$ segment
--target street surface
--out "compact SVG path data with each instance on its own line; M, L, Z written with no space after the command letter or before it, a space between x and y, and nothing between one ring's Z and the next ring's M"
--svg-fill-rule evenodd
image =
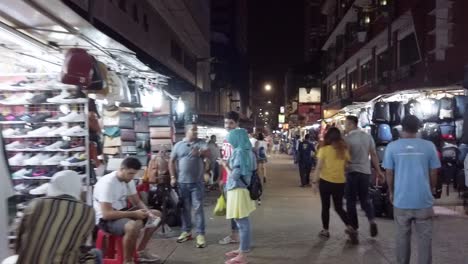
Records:
M394 228L393 221L379 218L377 221L379 226L379 236L375 239L370 238L367 221L362 211L360 213L360 244L356 246L350 245L344 232L344 226L335 213L331 213L331 221L330 226L331 238L327 240L320 239L317 235L321 229L320 208L320 201L318 195L313 193L311 188L299 188L299 179L298 172L289 156L278 156L271 159L268 165L268 181L263 199L263 204L252 214L253 232L253 249L249 257L249 263L256 264L333 264L349 263L356 264L382 264L395 263L394 244ZM216 194L208 194L205 210L207 218L207 238L208 246L203 249L196 249L193 241L182 244L177 244L174 238L153 240L150 245L151 251L161 256L166 264L187 264L191 263L218 264L224 263L224 253L237 247L233 245L225 246L218 245L217 241L227 235L229 230L229 222L221 217L212 217L212 211L216 198ZM435 221L433 245L433 264L468 264L468 218L447 208L435 208L439 214ZM416 263L416 250L414 247L412 263ZM174 235L179 235L177 230Z

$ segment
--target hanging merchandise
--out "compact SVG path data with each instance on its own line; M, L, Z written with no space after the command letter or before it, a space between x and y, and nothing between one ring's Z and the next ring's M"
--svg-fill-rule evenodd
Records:
M390 120L390 113L389 104L386 102L382 102L376 102L374 106L373 115L372 119L374 123L388 123Z
M445 97L440 100L440 112L439 116L440 120L451 120L453 119L455 115L454 114L455 103L453 98Z
M465 112L466 106L466 105L468 102L468 97L464 95L457 95L454 97L455 103L455 117L458 118L463 118Z
M440 147L441 143L441 130L439 124L435 123L427 122L429 123L425 123L422 129L422 133L421 134L423 139L425 139L433 142L437 148Z
M371 123L371 121L368 114L367 110L364 108L362 108L359 113L358 116L358 126L362 128L364 128L370 125Z
M93 68L95 60L86 50L79 48L73 48L68 50L66 54L62 69L62 82L65 84L76 85L82 87L86 87L90 85L92 81L93 73Z
M419 120L423 120L424 118L422 110L422 107L420 102L414 99L411 99L405 106L405 115L412 115L416 116Z
M463 118L463 127L462 132L461 143L468 144L468 111L465 111Z
M448 143L444 143L441 150L442 158L443 161L446 162L456 163L458 161L459 151L458 147L456 145Z
M130 79L127 83L128 91L128 101L122 102L121 102L120 106L123 107L134 108L138 108L142 107L140 96L139 86L135 81L131 80Z
M391 125L399 125L403 119L404 117L404 106L402 102L395 101L393 102L389 102L390 119L389 121Z
M441 135L442 139L451 141L456 139L455 123L453 122L445 122L440 124Z
M434 98L426 98L421 101L421 103L423 118L421 121L430 122L436 122L439 120L440 102L440 101Z
M379 124L377 130L377 144L379 145L383 144L387 144L392 141L393 137L392 135L392 131L390 125L386 124Z
M401 125L396 125L398 126L393 126L392 129L392 136L394 141L400 139L402 131L403 130Z
M456 140L460 141L462 139L463 131L463 126L464 122L462 118L461 120L459 120L455 121L455 130Z
M377 155L379 159L379 163L382 163L384 159L385 152L386 146L380 146L376 147L376 149Z

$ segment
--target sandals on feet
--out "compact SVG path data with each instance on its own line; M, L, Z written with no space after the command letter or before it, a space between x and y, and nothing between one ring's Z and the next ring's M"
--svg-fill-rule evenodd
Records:
M231 259L237 257L239 255L239 251L235 250L233 251L228 252L224 255L229 259Z

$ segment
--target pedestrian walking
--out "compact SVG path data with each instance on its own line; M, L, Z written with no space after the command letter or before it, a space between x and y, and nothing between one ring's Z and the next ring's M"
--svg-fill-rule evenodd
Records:
M257 141L255 146L257 159L258 173L262 180L263 180L263 184L267 182L267 175L266 164L268 161L267 150L268 152L268 144L265 140L264 134L260 133L259 133L257 137Z
M195 212L196 228L197 235L196 240L196 246L203 249L206 245L205 234L205 220L203 204L204 204L204 167L204 158L209 156L209 150L204 140L198 138L198 130L196 124L186 125L186 137L175 145L171 155L170 163L171 185L175 186L178 182L181 198L183 202L182 223L182 232L176 242L181 243L192 240L192 236L191 232L192 226L191 216L193 207Z
M310 141L310 135L306 134L303 141L299 144L298 153L298 162L300 175L301 187L303 187L310 186L310 175L313 165L313 156L315 152L315 149L313 145Z
M410 115L404 118L402 122L403 131L400 139L389 144L386 149L384 157L383 166L386 170L387 181L389 188L390 199L393 203L394 207L394 216L397 230L396 239L396 252L398 264L409 264L411 253L411 241L412 225L414 224L417 236L418 246L418 264L428 264L432 263L432 243L433 213L433 193L434 195L437 179L437 169L441 167L436 148L432 142L417 138L417 134L420 127L420 121L416 116Z
M373 238L378 235L378 231L373 208L370 202L369 195L369 188L371 181L371 162L376 172L378 179L383 180L384 176L380 168L379 159L376 152L375 143L371 135L368 134L358 128L358 118L355 116L346 116L345 128L347 133L345 140L348 146L351 158L347 168L345 195L346 199L347 211L351 225L357 230L359 227L356 206L356 199L358 196L362 210L366 213L370 226L370 233Z
M324 146L319 149L317 157L318 159L313 183L318 185L322 207L322 211L321 215L322 219L323 229L319 234L319 236L326 238L330 237L329 229L331 197L333 199L334 209L346 226L345 232L348 234L353 244L357 243L357 232L352 226L346 212L343 208L343 199L345 187L345 167L350 158L347 146L338 128L333 127L328 130L324 139Z
M221 155L221 152L219 147L217 144L217 139L215 135L211 135L210 139L208 142L208 147L210 151L210 161L211 179L210 184L214 184L213 183L218 181L219 177L219 165L217 162Z
M227 200L226 219L234 219L238 227L239 231L240 244L239 249L225 253L229 260L224 263L229 264L242 264L247 263L247 254L250 250L251 244L251 226L249 216L255 209L255 202L250 198L250 194L247 188L250 184L252 175L255 168L255 157L246 131L242 129L235 129L230 132L228 136L229 143L233 146L234 150L232 155L228 161L222 161L222 165L228 172L228 180L226 184L227 194Z

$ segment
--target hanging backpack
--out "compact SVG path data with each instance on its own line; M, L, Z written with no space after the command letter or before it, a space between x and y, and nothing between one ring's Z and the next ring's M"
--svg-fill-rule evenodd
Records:
M389 104L390 118L389 122L393 125L397 125L400 124L404 117L404 106L401 102L395 101L397 102L390 102Z
M455 132L456 138L457 140L461 140L463 133L463 128L464 122L462 118L461 120L459 120L455 121Z
M442 161L446 162L450 162L455 163L458 161L459 151L457 146L452 144L446 144L441 148Z
M401 137L402 127L401 125L397 125L397 126L392 127L392 134L393 140L397 140Z
M435 123L427 122L429 123L425 123L421 134L422 138L433 142L438 149L440 147L441 139L441 132L439 124Z
M462 132L461 143L468 144L468 112L465 112L464 116L463 117L463 125Z
M458 95L454 97L455 103L455 117L458 118L463 118L465 111L466 108L465 107L468 102L468 97L464 95Z
M454 102L453 98L445 97L440 100L440 111L439 116L440 120L452 120L454 117Z
M410 100L405 106L405 116L409 115L413 115L416 116L421 122L423 119L423 114L421 104L420 102L414 99L412 100Z
M358 123L359 127L363 128L370 125L371 123L367 110L364 107L360 112L358 116Z
M386 123L390 121L390 113L389 104L385 102L376 102L374 105L373 116L372 121L375 123Z
M391 129L390 125L386 124L379 124L378 126L377 137L378 141L377 139L379 145L382 144L386 144L392 141L393 138Z
M447 140L455 140L456 136L455 131L455 124L452 122L445 122L441 124L440 125L441 135L442 139Z
M425 103L424 105L424 109L422 109L423 119L423 121L430 122L437 122L439 119L440 101L436 99L432 98L426 98L425 100L424 98Z
M246 185L250 195L250 197L252 200L256 200L260 199L263 193L263 189L262 182L259 176L257 171L254 171L252 174L250 185L247 184L243 177L240 177L241 181Z

